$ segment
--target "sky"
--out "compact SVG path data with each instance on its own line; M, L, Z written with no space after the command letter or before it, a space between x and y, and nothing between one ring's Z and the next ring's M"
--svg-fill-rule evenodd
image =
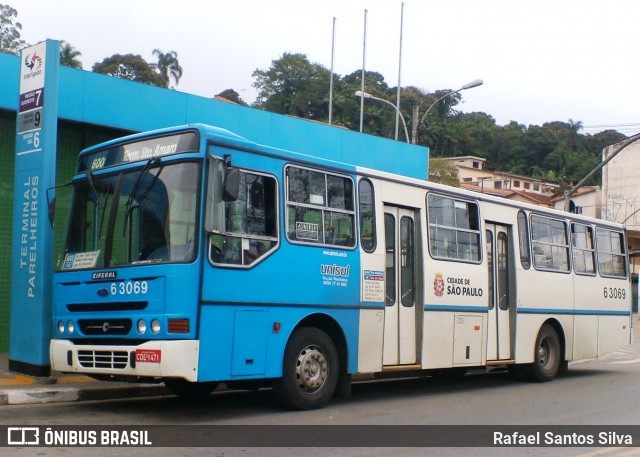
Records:
M176 51L184 73L175 90L210 98L226 89L235 89L248 104L256 100L252 74L255 69L266 69L285 52L306 54L310 61L331 69L333 39L335 35L334 73L343 76L362 69L364 53L365 69L383 74L389 86L416 86L428 92L447 89L454 90L475 79L483 79L484 85L462 92L462 103L457 108L464 112L483 112L492 116L500 126L515 121L526 126L555 121L583 122L583 133L592 134L611 128L628 135L640 132L640 58L640 39L637 26L640 2L629 0L416 0L391 0L235 0L229 1L181 0L177 2L150 0L0 0L17 10L22 39L31 45L49 38L67 41L82 53L81 59L85 71L112 54L137 54L154 63L153 48ZM401 9L403 14L402 52L400 65ZM367 20L366 53L364 35L365 10Z

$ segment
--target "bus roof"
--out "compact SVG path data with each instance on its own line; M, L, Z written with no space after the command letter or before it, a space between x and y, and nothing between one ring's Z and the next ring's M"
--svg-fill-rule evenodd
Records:
M428 148L352 131L315 122L304 122L299 119L292 119L290 124L285 124L286 128L277 132L278 137L292 137L287 141L254 141L223 128L199 123L190 124L137 133L85 149L81 154L87 154L93 151L125 142L135 141L150 136L168 135L174 132L195 129L209 140L238 148L259 150L288 157L304 158L350 169L356 166L382 170L404 176L426 179L428 168ZM272 130L270 126L264 125L265 129Z

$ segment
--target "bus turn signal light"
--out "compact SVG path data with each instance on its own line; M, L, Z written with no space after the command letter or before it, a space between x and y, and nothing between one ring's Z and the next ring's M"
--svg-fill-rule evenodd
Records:
M168 333L189 333L189 319L168 319Z

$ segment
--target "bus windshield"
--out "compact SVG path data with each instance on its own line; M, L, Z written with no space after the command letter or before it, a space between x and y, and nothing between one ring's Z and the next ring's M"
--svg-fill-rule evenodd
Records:
M67 231L57 266L57 270L71 270L89 268L107 268L145 263L172 262L191 262L195 257L195 246L199 165L195 162L185 162L166 165L157 164L157 159L150 159L142 167L113 174L97 176L87 170L85 179L74 183L73 196Z

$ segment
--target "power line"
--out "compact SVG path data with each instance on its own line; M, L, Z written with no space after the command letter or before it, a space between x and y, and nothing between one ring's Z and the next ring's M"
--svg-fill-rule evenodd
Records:
M629 123L625 124L605 124L591 125L583 126L583 128L606 128L623 127L636 126L640 127L640 123Z
M582 126L583 132L590 133L589 131L596 133L605 130L615 130L620 133L627 134L631 134L636 133L640 131L640 123L625 123L623 124L598 124Z

